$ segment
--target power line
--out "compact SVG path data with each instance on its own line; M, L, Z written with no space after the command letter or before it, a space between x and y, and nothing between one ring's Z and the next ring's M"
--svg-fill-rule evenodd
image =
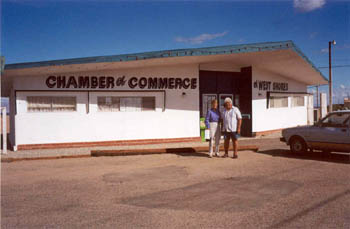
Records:
M337 66L332 66L332 68L337 68L346 67L350 67L350 65L335 65ZM320 68L330 68L327 66L320 66L322 67L317 67Z

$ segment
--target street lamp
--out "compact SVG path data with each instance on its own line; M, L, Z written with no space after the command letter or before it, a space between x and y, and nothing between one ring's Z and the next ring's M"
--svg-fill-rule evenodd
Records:
M332 112L332 108L333 104L332 101L332 94L333 96L332 89L332 78L331 61L331 48L332 44L335 45L336 43L334 39L333 41L329 41L329 112Z

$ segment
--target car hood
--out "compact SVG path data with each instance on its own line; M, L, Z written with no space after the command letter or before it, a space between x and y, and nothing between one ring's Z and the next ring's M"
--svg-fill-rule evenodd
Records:
M284 129L282 132L282 133L285 132L294 131L292 132L297 131L303 131L309 129L313 127L312 125L309 125L305 126L300 126L289 128Z

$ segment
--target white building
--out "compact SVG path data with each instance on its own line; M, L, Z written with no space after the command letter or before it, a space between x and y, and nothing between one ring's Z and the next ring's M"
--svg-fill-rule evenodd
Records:
M278 42L163 51L121 55L59 60L6 65L2 79L2 96L10 97L10 142L15 149L26 149L56 147L66 147L90 145L129 144L141 142L191 141L200 139L200 117L204 116L212 99L217 98L221 104L225 97L231 97L244 115L242 134L250 136L299 125L305 125L311 122L313 103L306 86L327 84L327 80L297 47L292 41Z

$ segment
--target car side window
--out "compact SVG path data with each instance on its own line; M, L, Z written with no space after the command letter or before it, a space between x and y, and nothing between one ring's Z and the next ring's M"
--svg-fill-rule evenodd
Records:
M350 114L349 117L348 116L347 120L344 121L345 126L349 127L350 129Z
M328 116L324 119L322 120L321 125L323 127L340 127L338 128L344 127L348 127L349 125L349 116L348 114L336 113Z

